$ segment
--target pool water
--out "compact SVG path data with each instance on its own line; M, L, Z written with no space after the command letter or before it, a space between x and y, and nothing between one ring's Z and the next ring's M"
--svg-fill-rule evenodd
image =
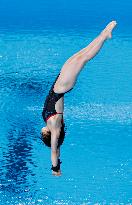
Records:
M130 9L132 5L131 1L109 2L100 3L96 0L94 3L85 1L83 3L71 1L63 2L45 2L45 7L42 1L36 4L34 0L32 6L24 1L22 5L15 2L17 4L8 4L7 9L3 1L1 12L4 18L0 20L0 114L0 131L1 135L0 146L0 205L25 205L30 204L41 205L66 205L132 205L132 153L131 149L132 139L132 91L131 87L132 65L132 31L130 26L132 18ZM53 177L51 174L50 150L46 148L40 138L40 131L44 124L41 114L44 101L49 89L60 70L63 64L69 57L92 41L111 19L110 5L112 9L112 19L115 18L118 22L118 28L114 31L112 40L106 42L99 54L91 61L87 64L81 73L73 90L69 93L65 95L65 110L64 117L67 128L65 141L61 149L62 171L62 177ZM93 11L95 11L99 18L95 18ZM23 19L23 11L21 7L26 11ZM6 18L4 11L8 10ZM49 10L52 14L47 16ZM106 12L103 17L101 12ZM28 9L31 8L30 15ZM42 13L44 8L45 13Z

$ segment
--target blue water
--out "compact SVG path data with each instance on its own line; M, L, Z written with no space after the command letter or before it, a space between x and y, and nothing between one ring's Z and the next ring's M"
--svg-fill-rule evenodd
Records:
M132 205L132 153L131 149L132 139L132 91L131 87L132 65L132 30L131 26L132 18L132 3L130 0L122 1L85 1L58 1L31 1L1 0L0 15L0 131L1 135L0 142L0 205L29 205L33 204L38 205L94 205ZM118 26L113 35L113 39L105 43L104 47L95 59L89 62L81 73L74 89L69 93L65 95L65 112L64 116L67 129L66 138L61 150L62 170L62 175L59 179L51 175L50 149L46 148L40 138L40 131L44 124L41 115L44 100L50 87L64 62L72 55L88 44L104 27L109 21L114 19L118 20Z

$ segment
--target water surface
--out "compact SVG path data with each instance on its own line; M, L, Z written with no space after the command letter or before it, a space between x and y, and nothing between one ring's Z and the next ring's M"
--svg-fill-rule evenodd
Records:
M2 2L2 11L0 15L5 18L1 19L0 40L0 122L1 141L0 139L0 173L1 177L0 186L0 205L8 204L12 205L39 204L47 205L52 204L85 205L91 204L132 205L132 196L131 192L132 182L131 172L132 162L131 141L132 129L132 93L131 91L132 61L131 57L132 53L132 34L130 24L131 14L130 10L131 6L131 2L127 0L119 3L112 1L94 5L99 1L91 3L84 1L81 3L72 1L69 8L70 1L64 3L57 1L60 7L55 7L55 3L50 1L45 3L41 2L39 6L34 1L32 7L29 0L26 6L25 0L22 8L19 3L15 4L8 4L7 11L7 17L5 17L5 2ZM113 39L107 42L101 51L95 59L89 62L81 73L74 89L69 93L65 95L65 112L64 116L67 127L67 132L61 154L62 166L62 175L59 179L51 175L50 149L46 148L40 138L40 131L44 124L41 115L44 100L50 87L64 62L72 55L88 44L101 30L111 18L111 12L117 19L119 24L113 35ZM25 20L22 13L15 10L23 11L20 9L25 7ZM101 18L95 18L93 11ZM100 12L107 12L105 18ZM54 13L57 8L57 13L56 19ZM45 12L53 11L49 15ZM36 20L34 23L28 19ZM41 14L44 7L45 13ZM62 7L64 11L64 15L62 15ZM112 6L112 11L108 7ZM29 8L32 8L29 14ZM39 11L35 14L33 11ZM10 17L14 10L13 16Z

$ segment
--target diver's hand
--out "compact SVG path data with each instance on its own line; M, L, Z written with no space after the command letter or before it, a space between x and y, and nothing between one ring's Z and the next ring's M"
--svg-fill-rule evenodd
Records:
M62 172L61 174L61 170L56 171L58 172L52 171L52 175L57 176L61 176Z
M63 163L59 160L61 159L58 159L58 162L57 166L54 167L52 164L51 171L52 169L52 174L55 176L61 176L60 164Z

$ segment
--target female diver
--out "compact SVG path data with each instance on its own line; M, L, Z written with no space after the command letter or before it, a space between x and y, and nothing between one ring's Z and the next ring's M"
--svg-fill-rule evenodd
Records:
M65 133L64 128L63 114L64 106L64 94L72 89L75 84L75 83L80 72L86 63L92 59L99 51L103 45L104 42L108 39L112 37L112 31L116 25L116 21L111 21L106 27L89 45L75 54L66 61L61 70L50 90L48 95L45 101L43 110L42 115L44 120L46 124L46 127L43 127L41 133L42 131L42 139L47 146L51 148L52 174L56 176L60 176L61 174L60 165L61 163L59 157L60 159L60 146L63 142Z

